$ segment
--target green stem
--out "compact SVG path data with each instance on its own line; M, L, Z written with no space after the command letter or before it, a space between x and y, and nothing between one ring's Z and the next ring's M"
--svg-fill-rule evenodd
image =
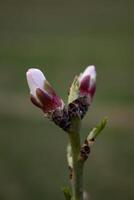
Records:
M74 120L73 120L71 132L70 130L69 135L69 139L71 147L72 160L73 160L72 164L73 172L72 181L71 179L72 185L72 200L83 200L83 162L82 162L78 159L80 152L81 147L80 142L80 137L79 133L80 125L80 121L76 119Z

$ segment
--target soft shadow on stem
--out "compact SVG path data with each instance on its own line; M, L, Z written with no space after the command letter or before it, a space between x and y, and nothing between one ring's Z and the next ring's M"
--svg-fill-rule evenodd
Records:
M84 163L80 160L78 159L79 157L81 147L80 140L80 136L79 132L80 128L80 120L78 118L74 118L76 119L73 119L72 126L69 133L68 132L69 137L69 141L71 148L70 147L72 158L72 175L71 179L72 191L72 199L70 200L83 200L83 167Z

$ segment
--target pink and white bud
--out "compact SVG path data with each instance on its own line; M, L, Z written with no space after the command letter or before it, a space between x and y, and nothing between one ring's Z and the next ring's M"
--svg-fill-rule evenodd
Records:
M95 92L96 88L96 73L95 66L88 66L83 73L82 72L78 78L79 84L79 92L80 96L87 96L92 99L93 96Z
M28 84L30 91L31 100L33 104L42 109L44 113L48 113L53 111L58 108L62 108L63 106L63 102L60 97L58 97L53 89L46 79L44 75L39 69L32 68L28 70L26 74Z
M81 119L84 117L87 111L89 106L90 106L92 99L96 89L96 74L95 67L93 66L88 66L83 73L80 74L79 77L77 77L75 78L70 90L71 92L71 97L74 98L72 102L71 100L70 103L68 105L68 113L71 120L73 117L77 117Z

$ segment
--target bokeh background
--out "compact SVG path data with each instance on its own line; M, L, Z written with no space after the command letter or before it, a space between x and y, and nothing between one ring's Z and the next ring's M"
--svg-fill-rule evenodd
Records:
M61 187L69 184L65 153L66 155L67 134L43 117L42 112L33 106L29 100L29 94L25 76L26 70L30 67L38 67L42 70L57 92L67 103L67 95L68 89L75 75L83 71L85 67L91 64L95 65L98 73L97 82L97 91L91 107L83 122L81 133L83 137L99 120L106 116L109 120L108 125L104 132L97 141L93 149L85 169L85 187L90 193L93 200L120 200L134 200L134 91L134 21L134 0L79 0L75 1L51 0L0 0L0 200L39 200L53 199L62 200L64 197L60 190Z

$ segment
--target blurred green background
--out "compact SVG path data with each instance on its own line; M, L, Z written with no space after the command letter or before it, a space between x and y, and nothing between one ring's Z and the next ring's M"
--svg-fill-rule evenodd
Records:
M26 70L30 67L39 67L44 73L59 95L67 102L67 91L75 75L80 73L90 64L95 64L98 74L97 81L97 91L92 105L87 115L83 121L83 125L81 133L83 138L92 126L105 116L109 118L108 126L98 140L93 148L85 170L85 187L90 193L93 200L120 200L134 200L134 91L134 22L134 0L89 0L66 1L60 0L22 0L0 0L0 200L42 200L51 199L63 200L64 198L60 190L61 186L69 184L67 166L65 154L66 154L67 134L43 117L42 113L29 102L29 93L26 81L25 74Z

